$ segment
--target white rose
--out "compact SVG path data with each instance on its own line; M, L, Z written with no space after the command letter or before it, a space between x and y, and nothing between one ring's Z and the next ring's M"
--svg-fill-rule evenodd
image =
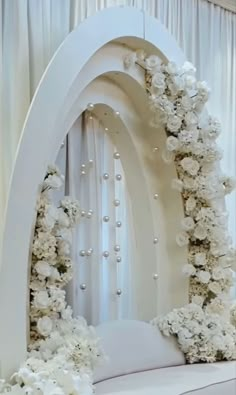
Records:
M179 179L172 179L171 184L172 189L176 190L180 192L182 192L183 188L183 182Z
M204 253L196 253L195 258L195 265L198 266L204 266L206 263L206 254Z
M225 276L224 271L221 267L217 267L213 269L212 274L212 278L215 280L219 280L224 279Z
M196 130L190 130L192 131L186 130L181 130L181 131L178 136L179 141L184 144L196 143L198 139L199 135L198 131Z
M166 87L165 78L164 74L160 73L155 73L152 78L152 85L153 87L164 91L164 90Z
M37 329L40 334L44 336L48 336L51 332L53 327L52 321L49 317L45 316L46 317L39 318L37 324Z
M191 264L186 264L185 266L184 264L183 271L182 269L184 275L188 277L194 276L196 274L196 270L194 266Z
M177 233L176 240L177 244L181 247L188 245L189 241L189 237L187 233L186 232L182 232L178 234Z
M51 270L51 274L50 276L51 280L55 281L59 281L60 279L60 274L57 269L57 268L52 267Z
M196 79L194 76L188 75L184 75L184 80L186 88L191 90L195 89Z
M131 68L135 63L137 59L136 53L132 52L133 53L129 53L125 55L123 60L124 62L124 67L127 69Z
M194 112L190 111L186 113L184 119L187 126L194 126L198 124L198 118L196 114Z
M200 306L202 306L204 301L204 298L203 297L198 295L194 295L192 298L192 303L196 304Z
M206 96L208 97L210 90L206 82L204 81L197 81L196 86L196 88L200 94L201 95Z
M169 62L165 67L166 72L171 75L173 75L177 74L179 70L178 71L178 66L173 62Z
M210 282L208 286L209 290L212 292L217 295L221 294L222 290L220 284L218 282L214 281L212 282Z
M63 183L62 179L60 178L62 177L60 177L55 174L53 175L49 175L44 182L44 185L47 187L51 187L53 189L60 189Z
M70 245L67 241L63 240L59 240L58 243L58 255L69 255L70 253Z
M195 227L194 234L195 238L199 239L200 240L204 240L207 236L207 229L203 226L199 224Z
M145 65L147 70L151 72L153 72L159 70L161 67L161 63L162 63L160 59L156 56L154 55L150 55L145 61Z
M176 115L168 117L167 124L167 129L172 133L176 133L180 129L182 122L181 118L180 118Z
M192 196L190 196L186 201L186 211L189 212L193 211L195 209L196 205L196 201L194 197Z
M67 306L66 309L64 309L61 313L62 320L63 319L67 321L69 321L72 317L72 310L70 306Z
M175 96L178 92L183 90L184 88L184 82L182 78L183 77L177 76L172 76L171 80L168 83L168 87L171 92L171 95Z
M51 302L49 297L47 291L39 291L35 293L33 303L36 308L41 309L46 309L50 306Z
M166 141L166 146L168 151L173 151L177 150L179 146L179 142L177 138L173 136L169 136Z
M188 231L192 230L195 227L195 223L192 217L185 217L181 222L181 223L183 230Z
M189 157L186 157L182 159L180 163L183 169L192 176L193 176L197 175L198 171L199 171L200 167L199 163L195 160Z
M47 263L49 262L43 261L38 261L35 266L35 269L38 274L45 277L49 277L51 273L51 268L49 264Z
M188 74L193 75L196 73L196 69L191 62L186 61L185 63L184 61L183 67L182 65L181 71Z
M202 271L198 271L197 273L197 276L198 278L201 283L205 284L209 283L211 276L209 272L201 270Z

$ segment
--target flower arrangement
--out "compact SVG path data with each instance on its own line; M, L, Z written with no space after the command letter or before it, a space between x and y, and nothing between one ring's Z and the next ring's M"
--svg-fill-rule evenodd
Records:
M136 64L144 68L146 87L152 116L150 122L153 127L164 127L167 136L165 148L162 155L163 160L167 163L175 162L177 177L172 180L172 187L182 194L184 217L180 225L180 230L176 237L176 241L179 246L188 246L188 263L183 266L183 274L190 278L190 304L180 309L176 309L165 317L153 320L154 324L159 326L165 335L175 335L187 359L191 363L201 361L211 362L223 359L229 360L236 358L236 346L235 327L230 324L229 299L230 288L233 284L232 270L236 270L236 251L233 247L227 229L227 214L223 205L225 195L229 194L235 187L236 183L234 179L221 173L219 164L222 157L222 153L216 142L221 130L220 124L216 118L209 116L205 110L205 105L209 96L209 90L205 82L197 81L195 75L196 70L191 63L187 62L181 67L172 62L165 64L155 55L147 56L143 50L126 54L124 61L125 68L129 68ZM236 323L234 311L231 315L231 322Z
M32 247L32 253L30 287L30 341L27 359L17 373L12 376L12 385L0 381L0 393L7 393L13 395L42 395L46 394L63 395L89 395L93 393L92 378L92 371L104 354L101 348L94 329L88 326L83 318L72 318L72 308L67 305L64 287L72 279L72 264L70 256L70 245L72 237L72 229L78 222L80 218L80 210L79 203L69 197L62 198L57 208L53 202L52 191L60 188L63 184L63 178L56 166L49 166L41 188L41 192L37 202L37 213L34 236Z

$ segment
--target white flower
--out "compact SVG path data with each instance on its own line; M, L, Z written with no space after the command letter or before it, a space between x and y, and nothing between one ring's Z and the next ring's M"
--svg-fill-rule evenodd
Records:
M174 116L169 116L167 122L167 129L172 133L177 133L180 128L182 123L182 119L177 116L178 115L172 115Z
M165 150L163 150L162 154L162 158L165 163L168 164L172 163L175 157L175 154L173 152Z
M180 163L183 169L192 176L198 175L197 174L198 172L200 167L199 163L195 160L189 157L186 157L182 159Z
M195 77L191 75L185 75L183 76L184 78L185 86L188 90L192 90L195 89L196 81Z
M131 53L126 54L123 59L125 68L128 69L132 67L135 63L137 59L137 56L135 52L131 52Z
M182 65L181 71L190 75L194 75L196 73L196 69L191 62L186 61L185 63L184 61L183 67Z
M176 190L180 192L182 192L183 188L183 182L179 179L172 179L171 184L172 189Z
M188 231L192 230L195 227L195 223L192 217L185 217L181 222L181 223L183 230Z
M219 280L224 279L225 276L224 269L220 267L215 267L212 272L212 278L215 280Z
M52 321L48 316L44 316L44 317L38 319L37 325L37 329L40 334L44 336L48 336L51 332L53 327Z
M196 205L196 201L194 197L192 196L190 196L186 201L185 203L186 207L186 211L189 212L193 211L195 209Z
M184 275L187 275L185 276L190 277L196 274L196 270L194 266L191 264L186 264L185 266L184 264L183 271L182 269Z
M178 136L179 141L183 144L189 144L196 143L198 139L199 134L198 130L192 129L194 130L188 131L190 130L181 130L181 131ZM194 148L194 145L191 145L191 147L193 146Z
M188 95L186 95L182 97L180 103L183 109L187 112L191 110L193 105L192 100Z
M181 247L188 245L189 241L189 237L187 233L186 232L182 232L177 234L176 239L177 244Z
M33 305L40 310L41 309L46 309L50 306L51 302L47 291L39 291L34 293Z
M202 307L204 300L204 298L203 297L198 295L194 295L192 298L192 303L196 304Z
M158 71L161 67L161 63L162 63L160 59L156 56L154 55L152 55L145 59L145 65L147 70L154 73L156 71Z
M200 282L204 284L208 284L210 280L211 276L209 272L202 270L201 270L197 272L197 276Z
M66 228L70 226L70 222L68 216L67 216L62 208L59 208L58 211L58 223L60 227L64 227Z
M198 122L198 118L196 114L194 112L190 111L185 114L185 118L184 119L187 126L196 126Z
M166 72L171 75L179 74L178 73L179 70L177 65L173 62L169 62L165 67Z
M220 286L219 282L213 281L209 283L208 286L209 290L213 292L213 293L217 295L221 294L222 290L221 286Z
M166 85L165 81L165 77L163 73L157 72L159 73L155 73L152 77L152 87L157 88L155 89L162 90L164 92Z
M62 179L55 174L54 175L50 175L45 179L43 184L45 187L49 187L53 189L60 189L63 184L63 183Z
M200 252L201 253L196 253L195 256L195 265L198 266L204 266L206 263L206 253Z
M166 141L166 146L168 151L173 151L177 150L179 146L179 142L177 138L173 136L169 136Z
M47 263L49 262L43 261L38 261L35 266L34 269L35 267L36 272L40 275L45 277L49 277L51 274L51 268L49 264Z
M59 240L58 243L58 255L66 255L66 256L70 254L70 245L67 241L63 240Z
M194 237L195 237L200 240L204 240L207 236L207 229L203 226L199 224L197 224L194 230Z

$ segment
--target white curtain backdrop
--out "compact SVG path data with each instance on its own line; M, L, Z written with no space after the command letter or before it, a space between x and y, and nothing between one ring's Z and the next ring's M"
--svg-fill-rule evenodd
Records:
M209 108L211 112L219 117L223 125L223 132L220 143L225 153L223 161L224 170L236 176L235 156L236 152L236 15L205 0L39 0L0 0L0 21L1 25L0 34L0 56L2 60L0 64L0 88L1 92L0 105L0 156L1 160L0 173L0 225L5 205L9 181L23 122L33 94L48 63L57 48L70 31L75 27L86 17L105 7L126 5L139 8L160 19L176 40L185 53L187 58L194 63L197 68L199 78L207 81L212 90ZM235 192L227 201L230 212L230 230L236 243L236 197Z
M135 254L133 238L134 234L132 227L132 213L130 201L125 182L125 177L120 158L114 159L116 150L109 137L105 133L103 125L94 117L84 115L78 119L68 134L65 145L59 152L57 163L66 176L65 193L78 199L84 214L73 235L72 251L74 266L74 274L72 282L68 287L67 295L75 316L80 315L84 316L90 324L95 325L106 320L110 320L122 318L131 318L135 316L132 291L131 262L135 261ZM110 253L108 257L102 256L106 252ZM117 174L121 176L121 180L116 179ZM115 247L119 247L120 251L115 251ZM104 174L110 176L107 180ZM116 293L121 291L121 296Z

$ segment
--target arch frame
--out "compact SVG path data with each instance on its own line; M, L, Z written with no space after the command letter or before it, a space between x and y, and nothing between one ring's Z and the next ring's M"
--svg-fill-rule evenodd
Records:
M124 7L106 9L87 19L72 32L60 46L47 68L41 80L33 99L24 124L19 144L11 180L5 216L0 259L0 314L1 318L0 335L0 375L6 378L14 372L25 357L27 345L28 314L27 305L28 299L29 247L32 237L32 224L35 214L34 209L38 191L38 187L45 173L47 164L55 160L55 155L68 130L65 126L66 117L70 112L76 96L78 98L85 88L96 76L96 63L91 67L86 68L93 56L108 43L115 40L125 45L129 45L137 49L141 47L148 52L159 54L165 60L172 60L180 65L185 61L184 55L174 40L160 23L143 12L133 8ZM77 117L86 109L85 103L81 103L77 110ZM183 298L187 300L186 287L183 291ZM121 58L119 67L123 68L123 62ZM22 176L26 180L22 186ZM83 45L86 37L86 47Z

